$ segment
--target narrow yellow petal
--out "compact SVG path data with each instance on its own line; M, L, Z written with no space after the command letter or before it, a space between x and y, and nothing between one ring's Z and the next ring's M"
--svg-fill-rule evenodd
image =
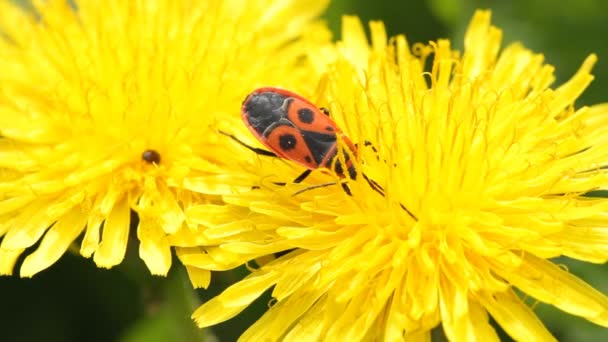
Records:
M404 299L402 295L403 291L402 289L396 289L392 297L390 306L387 310L387 314L385 326L383 334L384 334L384 339L388 341L399 341L403 339L403 334L406 329L404 326L407 319L406 317L407 313L406 309L403 307L403 303Z
M80 252L83 256L88 258L92 256L94 252L98 249L99 245L101 228L104 221L104 218L99 214L95 212L91 212L88 218L84 237L81 244L81 248Z
M580 279L549 261L530 255L526 255L521 266L514 271L497 270L500 274L524 292L546 303L551 304L568 313L580 316L599 325L608 327L608 297Z
M14 197L7 199L2 199L0 202L0 215L11 212L11 211L19 209L30 202L37 197L32 194L27 195Z
M443 329L449 340L458 341L471 341L475 340L475 336L469 315L468 301L466 295L462 289L456 288L450 284L442 284L441 289L441 313Z
M183 211L171 190L166 186L161 184L159 187L159 193L160 197L158 200L158 206L156 209L159 214L160 212L160 225L164 232L168 234L175 233L181 229L183 224L185 221L185 216Z
M42 200L37 203L34 203L25 209L18 215L4 223L3 224L8 230L2 241L2 247L9 249L16 249L29 247L36 243L44 233L53 223L54 219L46 215L45 204Z
M395 278L400 278L401 275L390 272L385 272L376 278L374 289L361 296L356 296L364 298L363 306L355 303L348 304L354 308L357 316L350 326L345 323L345 339L352 341L366 339L366 336L374 336L379 335L374 324L380 317L379 317L386 308L391 295L393 294L392 287L388 286L378 286L381 284L395 284ZM334 326L340 325L341 321L347 322L347 320L338 320ZM328 336L331 336L332 329L329 329Z
M301 316L309 310L319 299L322 294L322 290L313 292L291 296L284 301L280 301L274 305L257 321L251 326L241 335L240 340L247 341L278 341L292 325L297 324ZM305 338L310 336L297 335L299 340L307 340ZM270 326L272 328L265 330L258 327ZM272 324L280 320L281 324Z
M248 261L255 258L255 255L248 255L250 254L241 255L234 253L227 252L217 247L211 247L205 248L203 254L200 249L196 248L181 248L177 250L177 254L181 261L184 265L191 266L203 269L213 270L217 271L228 270L235 268Z
M120 263L124 257L126 250L129 232L130 216L130 210L127 198L126 197L117 201L104 223L101 242L94 256L95 263L100 267L109 268Z
M355 64L361 67L367 66L368 60L368 49L367 40L364 28L359 18L352 16L344 16L342 22L342 45L338 47L344 51L342 53L352 59Z
M292 295L295 291L303 285L311 281L312 277L316 275L321 267L320 260L317 258L312 259L307 255L300 257L294 257L289 260L289 263L293 265L293 267L299 269L299 272L294 272L288 276L284 277L281 282L277 283L272 293L273 298L280 300L287 298Z
M526 305L511 289L505 292L485 293L479 293L475 296L480 302L490 313L499 325L515 340L557 341L545 327L529 306Z
M490 21L491 15L490 11L477 11L474 15L468 27L465 37L465 53L463 57L463 64L462 71L465 76L472 79L478 76L489 67L493 64L499 52L502 35L501 31L490 25Z
M596 263L604 263L608 261L608 227L571 226L561 234L549 238L557 242L562 248L563 255L580 260Z
M276 241L275 243L271 243L270 239L264 243L252 242L242 242L226 243L221 246L222 250L237 254L245 254L256 255L271 254L275 252L284 250L288 249L292 246L286 242L280 241Z
M328 298L326 294L317 300L309 310L306 315L301 318L285 336L285 341L318 341L323 339L323 333L331 323L331 321L325 320L324 317L327 313L327 306ZM247 334L253 334L253 326L248 329Z
M15 264L20 256L24 251L26 249L7 249L0 247L0 275L12 275Z
M206 327L226 320L236 315L240 312L254 300L275 283L278 278L278 274L273 272L253 275L246 278L240 282L231 286L218 296L207 302L197 309L192 315L199 327Z
M194 288L203 288L207 289L210 284L211 278L211 271L187 265L185 265L191 283Z
M236 192L243 192L251 189L251 179L242 177L239 179L238 175L213 175L211 176L206 176L186 178L183 183L183 186L187 189L198 192L211 195L219 195L232 194Z
M469 302L469 313L471 324L474 330L474 336L477 341L493 341L500 342L500 339L494 328L490 325L489 318L487 311L483 304L472 299Z
M171 250L167 240L166 235L161 226L151 219L146 217L140 217L140 221L137 230L138 237L140 240L139 254L152 274L165 276L170 269L172 260Z
M187 209L186 213L191 221L194 223L202 225L206 227L216 227L220 223L224 223L230 220L231 217L237 217L244 212L244 209L239 207L229 207L224 205L208 204L199 204L191 207Z
M168 236L168 241L171 246L192 247L204 245L214 245L213 240L208 238L203 234L199 231L194 229L183 229L178 232L174 234Z
M588 86L594 78L590 73L593 66L597 60L597 56L593 54L586 58L583 64L572 78L557 89L555 91L555 97L549 105L551 109L551 115L555 116L561 112L567 106L572 103L575 99L579 97Z
M171 234L175 233L181 229L185 219L184 212L177 202L174 194L166 185L157 182L154 177L145 177L144 182L144 192L139 198L135 209L140 216L158 216L157 219L161 227L166 233Z
M65 215L59 220L47 231L42 240L40 245L36 251L26 257L21 267L20 275L23 277L31 277L37 273L47 268L59 259L82 231L86 223L86 216L81 213L78 208L73 208L70 212Z

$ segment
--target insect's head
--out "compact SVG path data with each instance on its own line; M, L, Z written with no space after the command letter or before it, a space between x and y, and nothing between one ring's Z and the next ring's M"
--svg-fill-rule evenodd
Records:
M255 92L249 95L243 105L243 117L246 122L261 135L268 127L277 122L287 114L281 109L287 97L284 95L268 91L264 92Z

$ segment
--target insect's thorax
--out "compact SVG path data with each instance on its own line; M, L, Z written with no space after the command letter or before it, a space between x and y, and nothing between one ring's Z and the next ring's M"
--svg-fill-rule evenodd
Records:
M259 94L255 93L249 96L245 101L243 107L243 113L247 113L242 117L255 132L258 137L263 137L266 130L274 124L280 121L288 115L282 108L287 96L281 94L269 92Z

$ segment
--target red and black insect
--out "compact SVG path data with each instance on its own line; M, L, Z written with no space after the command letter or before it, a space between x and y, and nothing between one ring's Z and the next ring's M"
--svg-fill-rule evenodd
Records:
M339 177L355 180L359 176L351 157L357 155L357 146L346 136L329 116L329 111L323 108L319 108L302 96L283 89L271 87L266 87L255 90L247 96L242 105L241 113L243 121L260 142L271 151L249 146L231 134L222 132L243 146L261 155L285 158L304 166L306 170L293 181L300 184L313 170L320 168L332 168ZM338 137L344 142L349 151L343 151L344 167L338 157ZM384 191L382 187L362 173L363 177L374 190L384 196ZM340 182L347 195L352 195L346 183ZM403 205L402 206L414 219L415 217Z

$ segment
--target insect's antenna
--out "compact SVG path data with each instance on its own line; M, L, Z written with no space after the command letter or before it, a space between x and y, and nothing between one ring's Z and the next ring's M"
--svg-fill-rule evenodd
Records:
M247 144L236 137L234 135L221 130L218 130L219 133L224 135L230 138L242 146L246 148L259 155L274 157L278 157L275 153L259 148L254 147Z
M291 196L294 197L302 193L315 189L329 186L338 184L336 183L338 182L327 182L329 183L324 183L313 185L297 191Z

